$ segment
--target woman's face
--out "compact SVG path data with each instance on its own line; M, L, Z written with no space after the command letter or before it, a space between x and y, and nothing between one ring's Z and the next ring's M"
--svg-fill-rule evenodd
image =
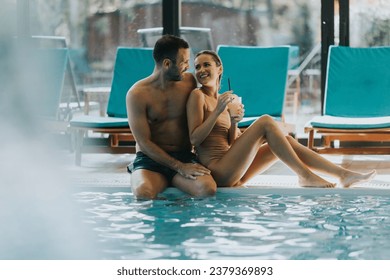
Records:
M199 83L204 86L213 86L217 85L217 82L222 72L222 67L217 65L212 55L206 54L201 54L196 58L194 63L195 65L195 75Z

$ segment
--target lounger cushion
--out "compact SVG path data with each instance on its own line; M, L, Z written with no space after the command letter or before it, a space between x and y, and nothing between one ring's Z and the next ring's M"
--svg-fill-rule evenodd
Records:
M235 46L219 45L217 51L223 62L223 68L224 72L221 82L221 86L220 93L229 90L229 80L231 88L237 95L242 97L242 101L245 106L245 115L248 117L255 117L260 115L267 114L274 116L282 116L286 89L290 46L265 47L253 46Z
M58 114L66 71L68 51L65 47L60 49L30 49L28 53L24 53L25 58L20 61L25 61L20 66L20 76L26 75L27 80L32 82L25 84L21 84L23 90L27 90L31 93L27 96L32 99L27 102L35 102L30 108L35 111L38 116L42 116L46 119L58 119Z
M74 116L70 122L71 127L76 127L97 128L125 128L129 127L128 120L127 118L108 117L104 117L85 115L81 115L83 116Z
M127 128L129 127L128 123L126 105L126 96L129 89L134 83L146 77L152 73L154 68L153 50L149 48L140 48L118 47L115 64L112 85L107 108L107 113L108 117L86 116L74 116L70 123L70 127L97 128Z
M131 86L138 81L148 76L152 73L154 68L153 51L151 48L140 48L118 47L117 52L113 76L112 86L107 108L107 115L111 117L127 118L126 101L126 95Z
M323 116L316 116L309 122L309 126L320 128L339 129L371 129L386 128L390 128L390 117L380 117L358 118L338 117L325 115Z
M390 112L390 47L355 48L339 46L331 46L329 50L329 54L327 76L324 105L324 115L328 115L342 117L376 117L389 116Z

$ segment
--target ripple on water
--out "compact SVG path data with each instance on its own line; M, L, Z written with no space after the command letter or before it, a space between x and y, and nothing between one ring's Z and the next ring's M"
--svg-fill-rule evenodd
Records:
M168 195L166 200L152 201L136 201L130 193L79 192L74 197L85 209L85 222L91 225L104 246L104 258L113 259L289 259L390 259L390 244L387 239L390 234L390 197L382 196L361 196L333 194L321 195L249 195L224 193L213 198L197 199Z

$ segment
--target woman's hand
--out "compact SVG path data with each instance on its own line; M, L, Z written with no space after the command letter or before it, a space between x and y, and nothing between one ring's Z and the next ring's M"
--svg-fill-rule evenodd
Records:
M218 96L218 100L216 108L218 115L222 113L225 110L228 103L232 102L232 101L234 98L233 91L228 91L221 94Z
M243 104L238 105L240 106L239 110L237 112L238 114L234 116L231 116L231 120L232 124L235 124L239 122L243 119L245 111L244 106Z

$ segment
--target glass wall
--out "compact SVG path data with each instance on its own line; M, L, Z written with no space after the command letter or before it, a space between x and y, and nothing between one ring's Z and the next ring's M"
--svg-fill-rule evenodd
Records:
M357 47L384 46L390 46L390 1L386 0L350 0L350 45Z
M183 0L182 5L182 26L190 26L207 27L211 28L213 37L216 45L220 44L243 45L272 45L291 44L300 46L300 53L304 54L310 50L319 38L319 28L320 5L317 1L303 0L299 1L279 0L244 0L240 1L212 0L205 1Z
M290 86L287 91L284 113L287 121L296 122L303 122L296 127L302 127L306 119L299 119L298 115L310 116L310 114L317 114L321 113L320 94L320 35L321 1L311 0L202 0L182 0L182 26L206 27L210 28L215 47L222 44L231 45L249 45L264 46L287 45L295 46L296 51L292 53L291 59L289 81ZM303 63L308 65L297 74L298 66Z
M162 0L143 1L137 0L126 1L122 0L90 0L86 1L74 0L30 0L30 15L31 19L30 29L31 35L48 36L62 36L66 38L68 46L71 50L71 55L77 81L79 87L95 85L110 86L116 50L118 46L142 46L137 29L161 26L162 18Z

